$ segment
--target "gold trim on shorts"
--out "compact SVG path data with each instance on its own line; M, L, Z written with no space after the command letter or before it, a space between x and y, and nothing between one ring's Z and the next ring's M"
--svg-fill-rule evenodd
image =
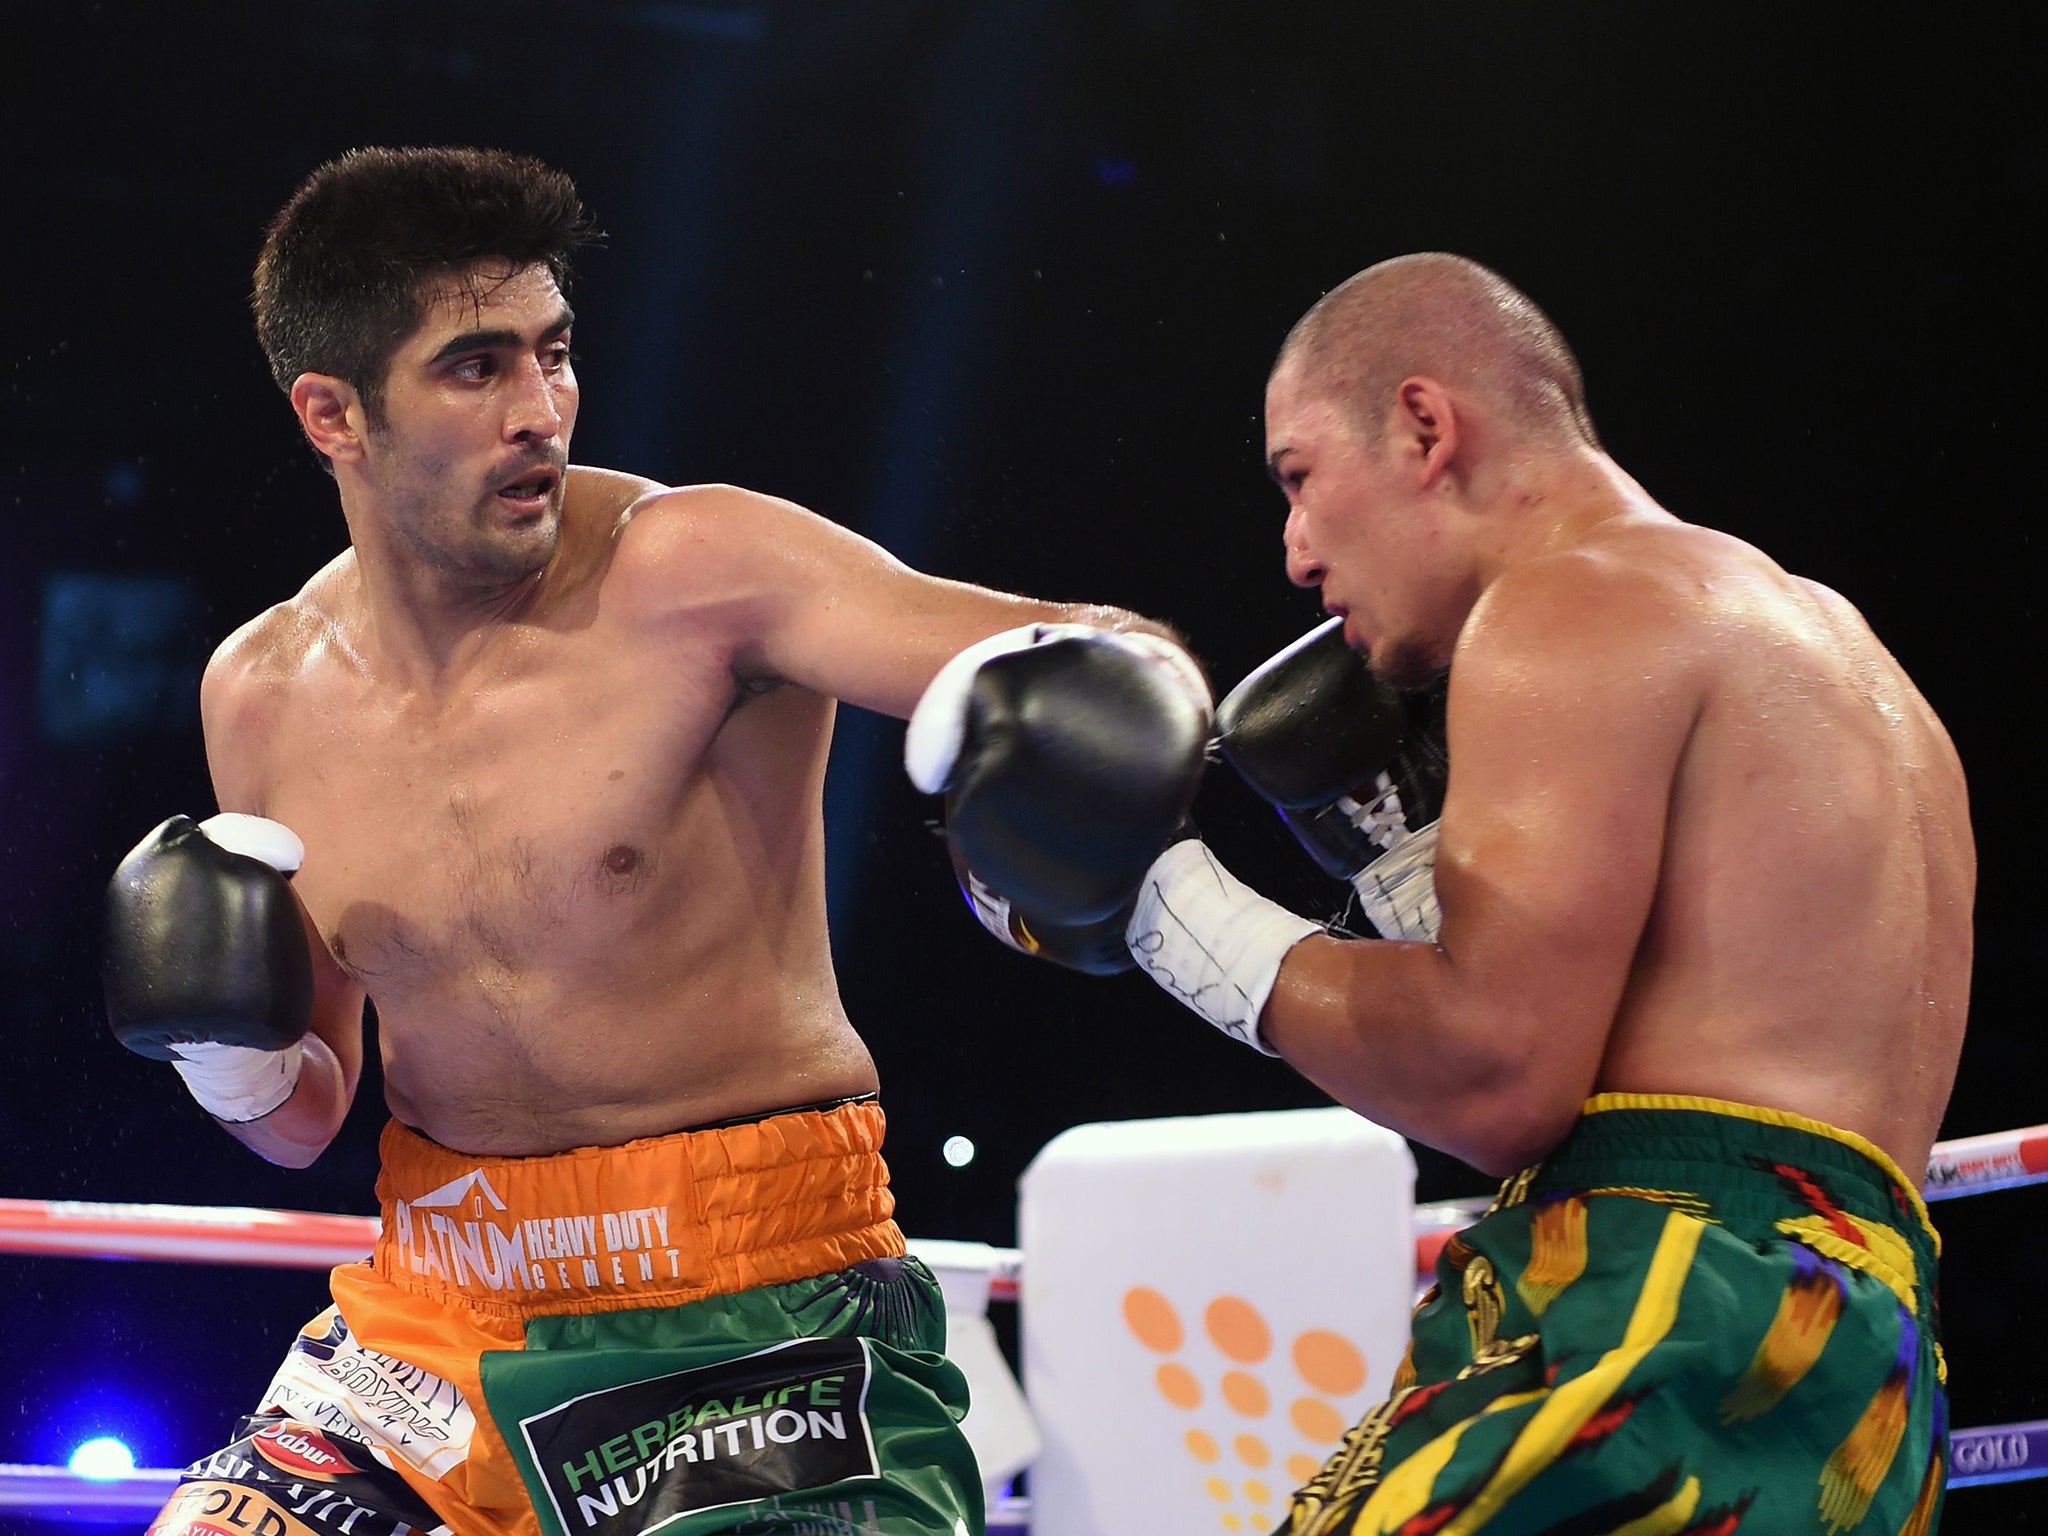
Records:
M1603 1092L1588 1098L1581 1109L1583 1115L1622 1110L1671 1110L1704 1112L1802 1131L1840 1144L1872 1161L1906 1197L1912 1210L1940 1253L1940 1239L1915 1180L1907 1177L1887 1152L1860 1134L1790 1111L1700 1096L1662 1093Z

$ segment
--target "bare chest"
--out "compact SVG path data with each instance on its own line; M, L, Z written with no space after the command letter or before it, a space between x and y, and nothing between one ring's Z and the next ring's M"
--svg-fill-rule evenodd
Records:
M372 992L560 964L560 956L593 952L640 922L650 896L684 859L680 825L726 703L717 679L644 697L627 681L599 672L572 679L548 669L486 687L436 711L360 698L352 710L307 713L274 792L272 814L301 832L309 853L295 884L336 959Z

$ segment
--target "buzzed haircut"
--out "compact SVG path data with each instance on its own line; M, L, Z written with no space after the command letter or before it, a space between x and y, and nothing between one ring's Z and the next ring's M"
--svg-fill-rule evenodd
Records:
M308 371L342 378L357 391L373 426L383 426L384 391L391 357L421 320L430 278L467 276L480 262L504 262L507 275L543 262L566 294L572 251L597 238L570 178L536 159L495 150L453 147L371 148L351 151L315 169L271 222L255 270L252 301L258 337L277 385L288 394L296 377Z
M1493 271L1462 256L1428 252L1397 257L1367 268L1330 291L1297 322L1280 350L1274 371L1293 366L1319 392L1343 408L1367 439L1377 440L1400 381L1416 373L1492 394L1525 432L1541 441L1598 443L1577 361L1558 329L1532 300Z

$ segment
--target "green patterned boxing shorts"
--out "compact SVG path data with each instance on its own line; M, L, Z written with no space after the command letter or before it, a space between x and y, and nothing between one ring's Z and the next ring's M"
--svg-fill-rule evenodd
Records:
M1591 1100L1574 1130L1547 1161L1508 1180L1487 1214L1444 1246L1391 1397L1353 1428L1336 1454L1293 1498L1284 1536L1844 1536L1928 1536L1937 1526L1946 1476L1946 1401L1934 1293L1939 1242L1919 1195L1884 1153L1858 1136L1784 1112L1691 1097L1607 1094Z

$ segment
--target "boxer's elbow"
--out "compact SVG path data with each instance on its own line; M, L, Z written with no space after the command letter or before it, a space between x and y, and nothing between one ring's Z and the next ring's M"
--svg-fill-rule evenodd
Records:
M1560 1022L1561 1004L1516 988L1476 984L1435 945L1359 942L1297 946L1262 1019L1262 1034L1287 1060L1342 1104L1491 1174L1504 1176L1543 1158L1570 1132L1596 1079L1601 1039Z
M275 1166L293 1170L301 1170L311 1166L325 1149L325 1144L315 1146L284 1143L258 1144L252 1140L244 1143L260 1156Z
M1576 1114L1564 1117L1530 1114L1522 1104L1486 1105L1481 1114L1454 1126L1438 1147L1491 1177L1504 1178L1542 1161L1568 1134Z
M1479 1020L1477 1029L1458 1032L1463 1050L1446 1048L1444 1064L1458 1075L1438 1105L1443 1137L1431 1143L1490 1175L1502 1178L1541 1161L1569 1134L1592 1090L1597 1062L1581 1060L1583 1053L1557 1049L1549 1034L1523 1018Z
M276 1166L292 1169L301 1169L311 1166L331 1143L338 1126L322 1135L317 1128L289 1121L274 1125L260 1121L225 1126L241 1143L266 1161Z

